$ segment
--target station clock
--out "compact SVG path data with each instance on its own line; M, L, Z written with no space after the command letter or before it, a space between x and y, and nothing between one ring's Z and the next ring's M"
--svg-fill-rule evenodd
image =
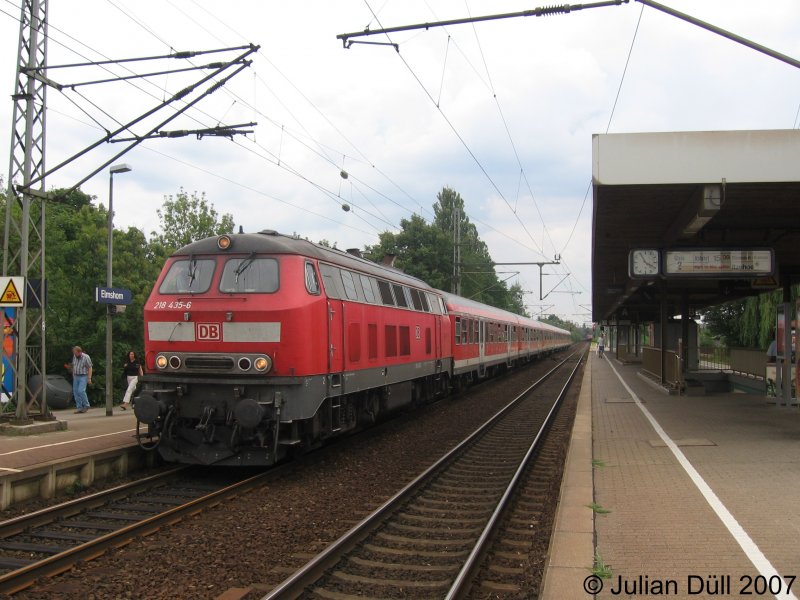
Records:
M629 276L633 278L650 278L657 277L660 272L660 254L658 249L632 249L629 254Z

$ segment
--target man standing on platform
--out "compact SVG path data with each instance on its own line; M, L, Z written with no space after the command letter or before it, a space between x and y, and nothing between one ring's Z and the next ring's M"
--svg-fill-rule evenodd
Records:
M72 362L70 367L73 377L73 394L76 404L76 413L86 413L90 407L86 390L87 384L91 384L92 380L92 362L90 356L82 351L81 346L74 346L72 350L73 354Z

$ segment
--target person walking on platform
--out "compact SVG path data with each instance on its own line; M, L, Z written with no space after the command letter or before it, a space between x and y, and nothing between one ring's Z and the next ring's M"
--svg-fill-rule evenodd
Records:
M90 407L86 392L87 384L92 384L92 370L93 366L90 356L82 351L81 346L74 346L72 350L73 354L72 363L68 368L71 370L73 378L73 394L76 404L76 413L86 413Z
M604 353L605 341L603 334L601 334L598 339L598 347L597 351L598 355L599 358L603 358Z
M127 360L123 368L124 374L126 378L127 385L125 394L120 407L123 410L127 410L127 407L130 403L138 382L138 378L143 376L143 372L142 367L138 360L134 351L129 351Z

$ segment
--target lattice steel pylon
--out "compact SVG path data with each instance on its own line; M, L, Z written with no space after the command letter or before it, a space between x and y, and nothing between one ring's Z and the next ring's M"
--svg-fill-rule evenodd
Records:
M31 417L50 418L46 402L45 367L45 313L44 309L45 273L45 223L44 178L40 179L45 171L45 143L46 85L34 75L46 64L48 34L47 0L22 0L15 90L12 98L14 103L4 235L3 274L24 276L26 280L25 306L18 310L12 331L3 335L14 335L16 343L16 365L11 361L14 372L14 388L12 396L16 405L15 422L26 423ZM41 376L41 392L34 395L28 383L33 375ZM29 182L39 180L38 191L29 189Z

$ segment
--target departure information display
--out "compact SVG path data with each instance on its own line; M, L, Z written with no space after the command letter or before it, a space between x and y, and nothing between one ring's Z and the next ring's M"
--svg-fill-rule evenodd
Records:
M695 276L749 278L761 277L774 274L774 252L770 249L687 249L665 250L664 255L664 276Z

